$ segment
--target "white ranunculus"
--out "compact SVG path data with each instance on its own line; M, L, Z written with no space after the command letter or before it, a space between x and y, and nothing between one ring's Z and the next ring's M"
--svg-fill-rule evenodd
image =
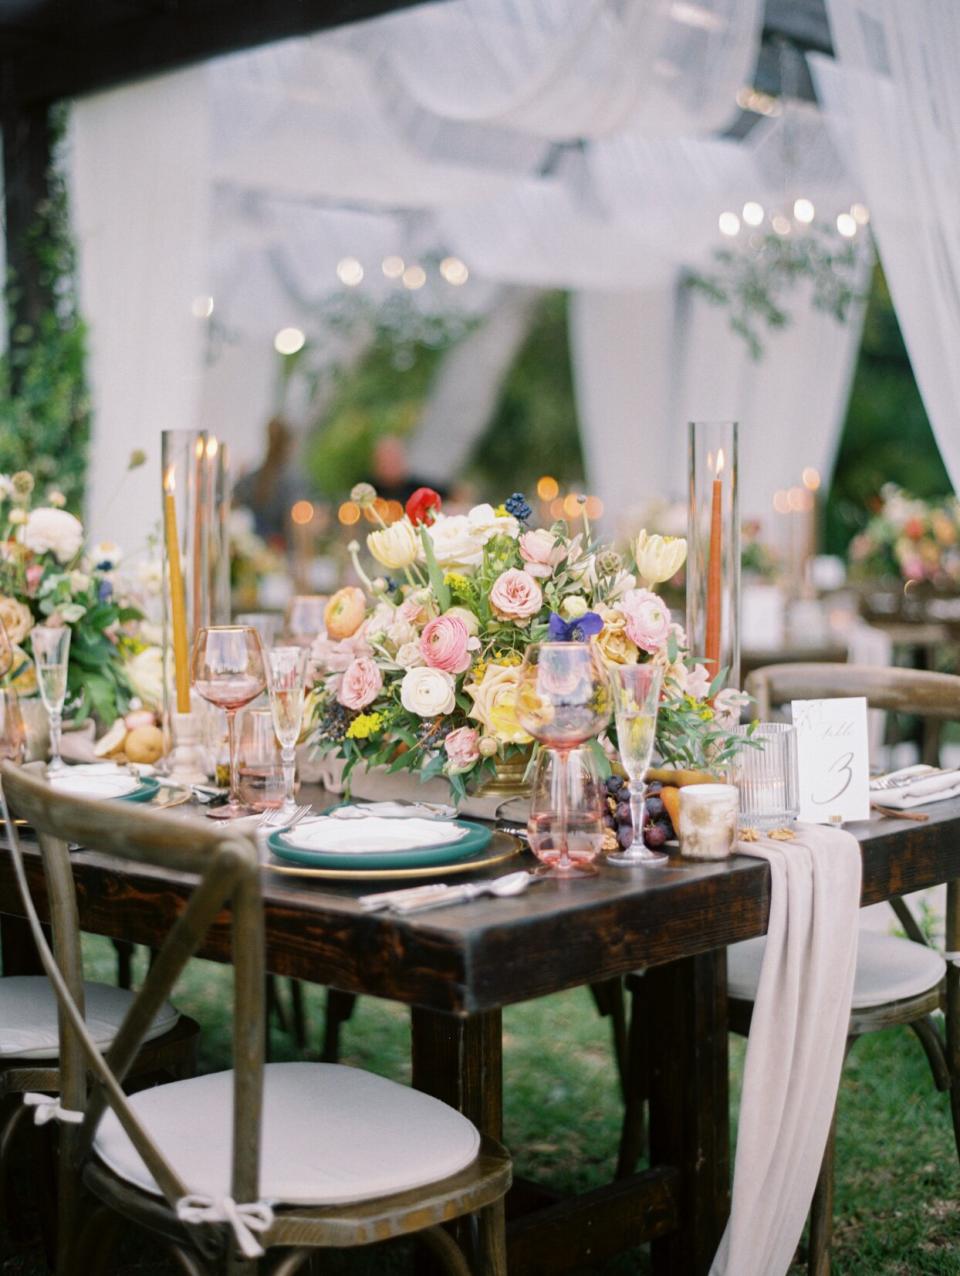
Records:
M451 675L441 670L425 666L409 668L401 683L401 703L406 710L424 718L452 713L455 707L455 680Z
M519 535L520 527L516 518L509 514L498 515L490 504L484 503L474 507L469 511L467 518L472 531L484 544L496 535L505 535L516 539Z
M77 518L66 511L47 507L38 507L29 514L22 533L22 542L26 548L37 554L52 552L60 563L67 563L79 552L83 541L83 526Z
M123 556L121 548L113 541L102 541L91 547L90 558L95 567L105 571L114 570L119 564Z
M462 515L441 516L427 529L438 565L443 569L453 571L478 567L481 563L484 539L471 525L468 516Z

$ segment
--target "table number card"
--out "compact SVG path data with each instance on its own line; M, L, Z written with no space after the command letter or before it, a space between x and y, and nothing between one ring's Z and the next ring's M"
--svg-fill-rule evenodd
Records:
M797 731L797 749L800 804L799 819L806 822L831 823L838 815L844 821L868 819L870 810L867 702L863 697L798 700L792 702L792 719Z

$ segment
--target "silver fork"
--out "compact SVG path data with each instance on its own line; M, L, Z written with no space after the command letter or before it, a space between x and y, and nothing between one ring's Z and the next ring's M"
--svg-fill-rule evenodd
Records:
M309 814L313 808L309 805L297 806L292 816L286 817L282 812L282 808L268 810L263 813L257 824L257 829L265 829L277 827L289 828L297 824Z
M936 770L922 771L907 775L895 773L891 775L872 778L870 782L870 788L874 791L886 791L908 786L915 783L960 773L957 769Z

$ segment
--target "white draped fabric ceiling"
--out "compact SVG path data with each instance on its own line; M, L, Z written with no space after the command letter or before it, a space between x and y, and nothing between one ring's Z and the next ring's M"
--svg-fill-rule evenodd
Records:
M219 60L204 67L79 100L73 113L73 188L81 261L81 298L90 327L96 416L91 518L93 535L112 533L133 546L144 535L144 494L131 483L103 510L125 456L117 440L148 446L163 426L205 425L228 440L243 463L255 460L265 419L276 404L275 332L292 325L309 335L345 277L370 302L402 295L413 308L481 315L503 305L513 289L566 288L573 292L572 346L588 483L610 506L681 491L677 437L687 413L738 416L744 423L748 512L767 515L773 488L796 481L803 466L829 463L858 341L858 321L841 328L796 299L793 326L770 341L766 362L751 363L722 310L707 311L676 286L684 268L708 265L719 243L718 216L755 199L771 212L808 197L828 222L859 197L815 109L791 105L776 118L759 120L743 142L720 134L738 115L737 96L752 80L763 14L758 0L446 0L352 27ZM426 284L385 276L380 263L391 254L425 266ZM458 288L438 277L435 262L446 253L468 264L470 280ZM434 448L436 478L446 478L470 447L462 432L448 458ZM356 349L322 329L329 361L356 356ZM457 400L448 375L444 402Z

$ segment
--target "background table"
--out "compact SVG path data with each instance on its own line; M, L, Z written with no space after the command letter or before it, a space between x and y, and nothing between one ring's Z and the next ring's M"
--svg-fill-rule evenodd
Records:
M268 966L270 971L352 992L377 995L411 1005L413 1083L466 1112L481 1129L499 1138L502 1116L500 1013L503 1006L648 967L651 1023L650 1170L512 1221L509 1236L512 1270L525 1276L571 1269L650 1240L655 1271L672 1275L706 1272L730 1207L725 945L765 932L769 905L770 872L764 861L735 857L715 865L676 860L660 870L603 870L596 878L566 882L548 881L518 899L486 900L403 919L362 912L355 900L364 888L264 874ZM190 879L145 868L132 869L95 852L77 851L75 858L81 925L87 931L158 946L189 892ZM960 799L931 807L929 823L885 819L851 827L864 848L863 904L873 903L960 876ZM21 910L8 855L0 857L0 912L16 918ZM201 956L229 961L229 923L213 928ZM10 923L4 927L4 970L11 974L23 958ZM42 914L45 906L39 858L28 855L31 883Z

